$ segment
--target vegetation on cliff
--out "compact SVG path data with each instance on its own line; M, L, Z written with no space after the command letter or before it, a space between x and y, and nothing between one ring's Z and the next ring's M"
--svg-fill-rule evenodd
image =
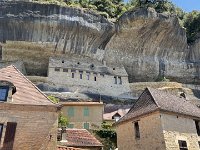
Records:
M176 14L179 19L180 24L181 26L186 28L187 37L188 41L189 44L193 43L196 39L200 37L200 12L196 11L190 12L191 13L186 13L181 9L175 6L171 1L167 0L130 0L127 4L126 2L125 4L123 0L33 0L35 1L45 3L50 3L69 6L76 7L78 7L92 10L97 12L103 16L107 18L117 18L126 11L132 9L140 7L144 7L146 8L151 7L155 9L158 13L161 13Z

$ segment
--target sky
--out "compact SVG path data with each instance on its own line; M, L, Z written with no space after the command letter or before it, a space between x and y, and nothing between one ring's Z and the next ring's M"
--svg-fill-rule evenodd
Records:
M187 12L191 12L192 10L196 10L200 11L200 0L171 0L175 5L181 8L185 11ZM130 0L124 0L126 2Z

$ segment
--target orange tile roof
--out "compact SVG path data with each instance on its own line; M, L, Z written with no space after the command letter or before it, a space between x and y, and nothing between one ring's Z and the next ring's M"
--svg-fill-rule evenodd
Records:
M5 68L1 69L0 70L0 80L5 80L10 82L13 83L16 88L16 93L12 96L13 100L12 104L19 104L38 105L49 105L54 106L55 104L50 101L38 88L21 73L17 68L12 65Z
M83 149L71 147L59 146L57 146L57 150L83 150Z
M103 146L102 143L97 140L90 132L85 129L66 129L66 140L69 142L66 142L66 146L77 147L101 147Z

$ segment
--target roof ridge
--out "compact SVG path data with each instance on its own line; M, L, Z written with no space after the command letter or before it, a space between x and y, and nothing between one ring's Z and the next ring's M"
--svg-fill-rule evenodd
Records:
M157 106L159 109L160 107L160 106L153 96L152 94L152 90L151 92L152 88L148 87L145 88L149 91L150 95L152 98L154 102Z
M36 86L27 78L25 77L27 76L23 75L13 64L11 65L10 66L12 66L26 81L27 81L40 93L50 102L53 104L57 104L53 102L40 90L37 86ZM7 68L7 67L6 66L6 68ZM9 67L9 66L8 66L8 67Z

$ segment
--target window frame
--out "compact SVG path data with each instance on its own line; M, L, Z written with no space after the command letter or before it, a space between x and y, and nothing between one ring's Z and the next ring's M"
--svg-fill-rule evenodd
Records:
M73 129L74 128L74 124L70 123L67 125L68 128Z
M74 117L75 112L74 107L69 107L67 113L68 117Z
M88 117L89 115L89 108L88 107L84 107L83 111L83 115L84 117Z
M134 122L134 127L135 135L135 139L140 139L140 132L139 121L135 121L137 122Z
M182 140L178 140L179 148L181 150L188 150L187 143L186 141ZM183 144L183 142L184 142L184 143Z
M200 136L200 121L198 120L194 120L196 129L197 135Z
M4 124L2 123L0 123L0 144L1 142L3 132Z
M83 123L83 128L86 129L90 129L90 123L86 122ZM86 125L87 125L87 126L86 127Z
M60 72L60 68L56 67L55 66L54 71L59 72Z
M5 99L0 99L0 102L6 102L7 100L8 95L9 91L9 86L0 86L0 89L5 89L6 91Z

